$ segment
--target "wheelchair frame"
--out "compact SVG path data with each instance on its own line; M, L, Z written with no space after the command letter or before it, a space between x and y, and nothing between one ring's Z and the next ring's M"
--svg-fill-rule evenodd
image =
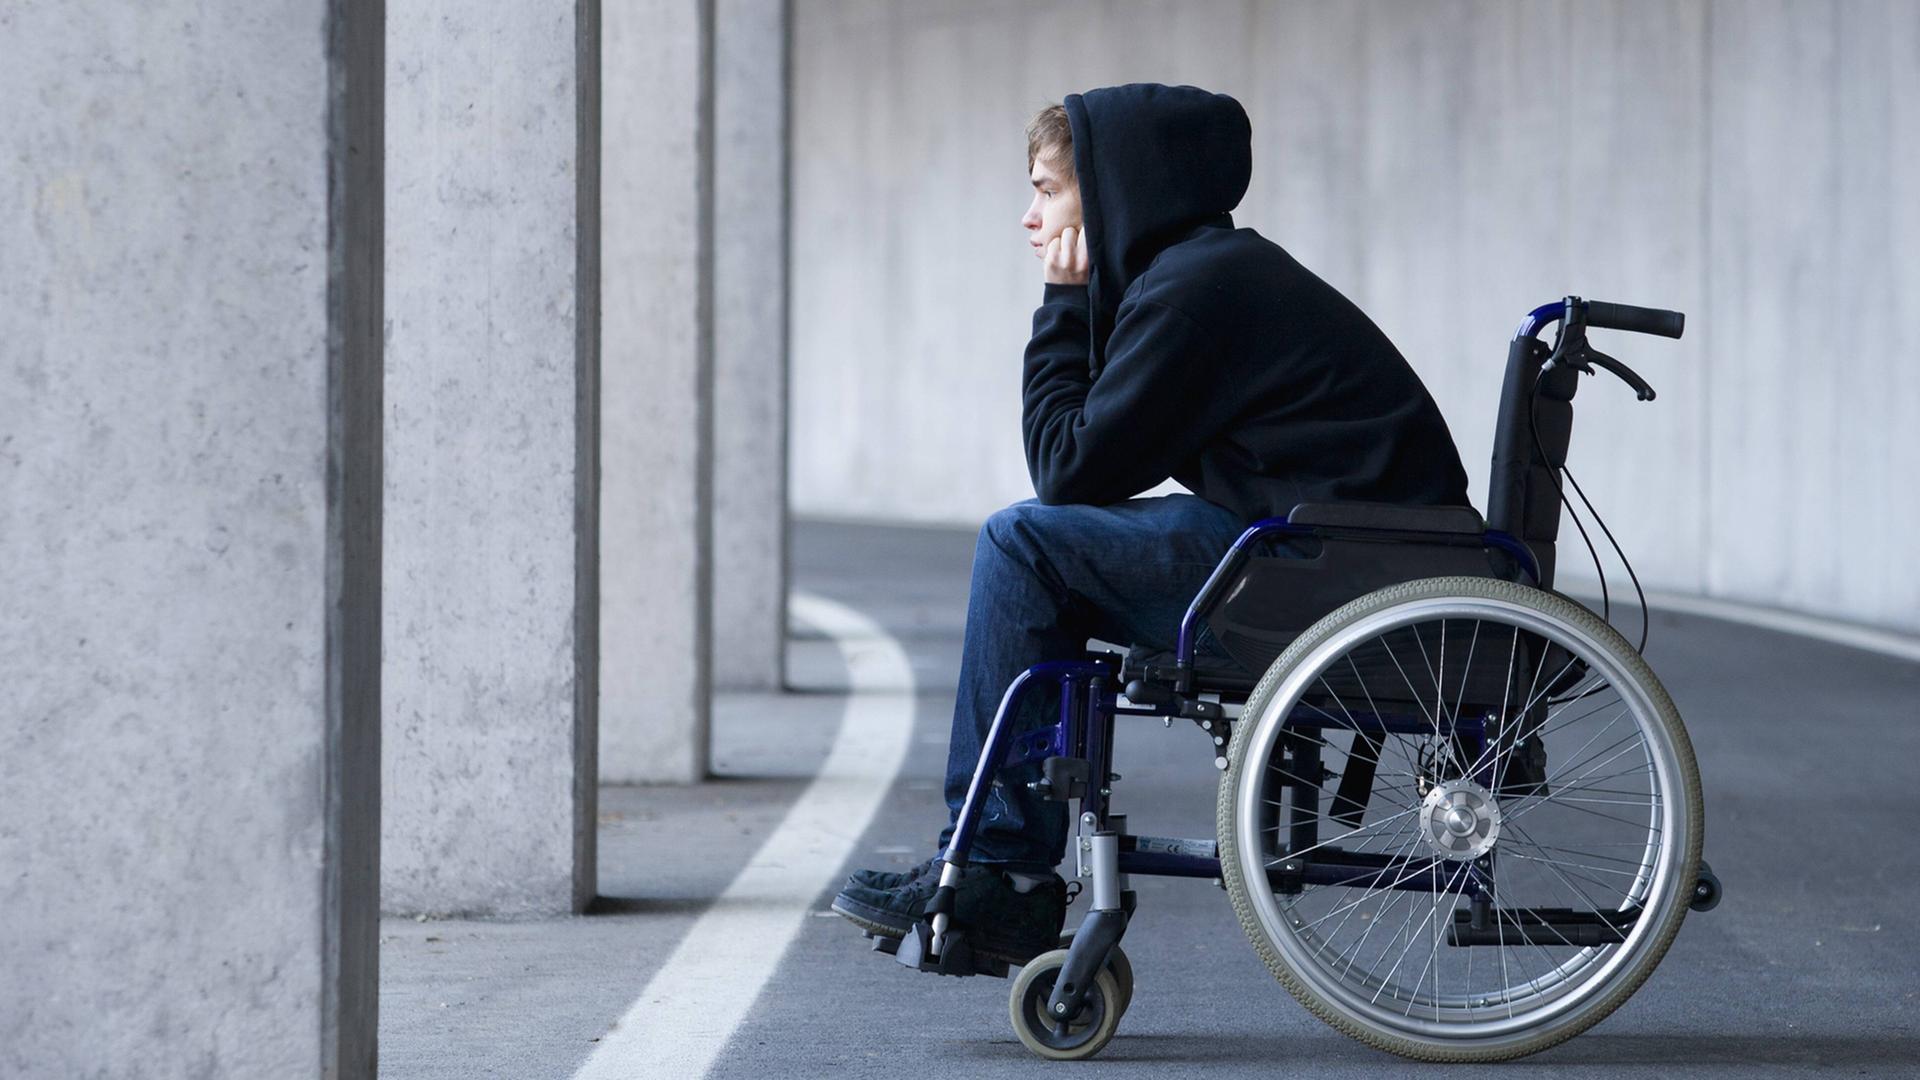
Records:
M1243 531L1185 612L1179 632L1174 675L1163 684L1135 679L1120 693L1121 656L1096 651L1079 660L1042 662L1027 668L1010 684L998 707L947 849L941 887L927 906L930 933L915 935L895 953L902 963L943 974L1005 974L1003 964L973 956L961 932L951 928L952 887L965 867L988 793L1003 769L1040 762L1045 774L1035 787L1043 797L1079 801L1078 876L1089 880L1092 903L1049 1009L1070 1015L1077 1010L1107 949L1119 940L1135 903L1128 875L1217 879L1222 874L1217 850L1196 850L1193 841L1126 833L1126 818L1110 810L1115 717L1189 718L1213 740L1216 768L1225 769L1229 726L1224 705L1244 703L1245 692L1206 685L1195 672L1198 622L1262 540L1274 536L1319 537L1342 534L1382 537L1405 535L1406 530L1302 525L1289 517L1258 521ZM1374 875L1390 865L1390 856L1331 852L1332 858L1302 859L1275 872L1276 886L1341 885ZM1013 730L1026 696L1049 683L1059 688L1059 718L1049 726L1015 735ZM1422 717L1389 714L1356 720L1354 728L1419 735L1431 732L1431 722ZM1538 565L1526 546L1504 531L1487 529L1478 536L1484 546L1510 555L1537 581ZM1289 845L1297 850L1317 845L1318 820L1296 808ZM1480 741L1470 744L1477 755L1487 736L1478 718L1463 718L1455 729ZM1301 717L1288 723L1303 731L1336 726L1326 719ZM1406 880L1391 886L1411 892L1430 889L1422 880ZM1317 748L1303 742L1298 761L1317 759Z
M946 975L1006 974L1006 964L975 955L953 917L955 886L969 856L989 792L1003 769L1039 762L1043 778L1028 785L1045 799L1080 803L1074 841L1079 877L1086 880L1092 899L1044 1007L1053 1017L1077 1016L1135 907L1131 874L1219 880L1223 870L1218 843L1133 835L1111 805L1116 717L1189 718L1213 741L1215 767L1226 771L1231 727L1226 706L1244 704L1250 695L1243 685L1211 685L1196 663L1199 627L1241 575L1261 540L1292 538L1474 548L1507 558L1488 572L1549 589L1559 508L1557 483L1549 513L1542 510L1540 471L1555 464L1540 439L1535 400L1520 401L1521 389L1536 395L1558 366L1557 393L1565 414L1549 420L1550 442L1564 461L1575 371L1590 373L1595 362L1628 381L1645 400L1653 393L1636 374L1585 345L1586 325L1678 335L1678 323L1656 325L1651 317L1677 314L1567 298L1531 311L1511 340L1490 507L1504 528L1426 528L1420 515L1382 506L1344 522L1328 507L1298 506L1286 517L1261 520L1243 530L1189 605L1180 623L1172 666L1152 665L1121 687L1125 663L1116 652L1090 652L1080 659L1039 662L1016 677L1002 696L948 845L939 886L925 908L926 917L902 942L875 941L905 965ZM1282 725L1294 774L1286 850L1300 853L1267 870L1270 885L1281 892L1378 881L1389 870L1397 879L1384 887L1412 892L1436 891L1408 855L1320 847L1320 813L1302 809L1304 800L1317 807L1324 781L1317 734L1329 729L1425 736L1437 731L1430 717L1386 713L1308 716L1298 704ZM1490 734L1481 716L1457 716L1450 732L1476 763L1475 780L1491 791L1497 784L1485 752ZM1050 726L1015 734L1024 700L1047 686L1059 689L1058 716ZM1491 863L1468 864L1458 892L1477 901L1473 930L1481 930L1482 874ZM1619 941L1622 928L1596 912L1585 945ZM1537 335L1554 322L1564 323L1551 356ZM1521 417L1531 429L1531 446L1518 438Z

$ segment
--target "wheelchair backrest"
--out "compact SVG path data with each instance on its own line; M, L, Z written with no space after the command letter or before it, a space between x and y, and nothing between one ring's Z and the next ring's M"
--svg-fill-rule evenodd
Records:
M1486 516L1489 528L1507 532L1526 543L1539 562L1541 587L1551 587L1554 579L1556 538L1561 514L1561 502L1551 463L1564 463L1569 448L1573 413L1571 402L1577 388L1578 372L1571 368L1557 368L1542 379L1539 370L1551 351L1546 343L1528 336L1515 339L1510 348L1496 424Z

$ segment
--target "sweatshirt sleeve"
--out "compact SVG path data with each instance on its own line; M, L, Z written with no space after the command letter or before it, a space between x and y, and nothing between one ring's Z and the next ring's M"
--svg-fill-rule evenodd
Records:
M1174 308L1148 300L1123 303L1108 341L1106 362L1097 380L1090 376L1090 309L1086 287L1048 285L1024 359L1023 430L1028 467L1039 499L1046 504L1107 504L1124 500L1168 478L1212 437L1220 419L1212 414L1220 405L1220 389L1208 338L1190 317Z

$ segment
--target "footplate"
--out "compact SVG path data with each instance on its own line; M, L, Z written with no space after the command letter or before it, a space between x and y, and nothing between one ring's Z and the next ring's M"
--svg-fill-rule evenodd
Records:
M922 920L902 939L867 932L874 950L893 955L898 963L917 970L960 977L982 975L1005 978L1010 967L1007 962L975 953L969 944L964 930L949 930L945 936L941 955L936 959L927 957L926 942L932 938L932 928L926 920Z

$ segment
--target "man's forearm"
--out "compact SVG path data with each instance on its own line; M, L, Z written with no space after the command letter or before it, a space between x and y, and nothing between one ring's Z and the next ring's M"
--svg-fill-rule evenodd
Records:
M1057 366L1077 371L1084 383L1091 379L1091 310L1089 290L1085 285L1046 284L1042 304L1035 310L1032 333L1026 350L1024 374L1025 385L1030 389L1037 375L1050 372Z
M1084 285L1047 284L1041 305L1034 314L1033 332L1025 353L1023 380L1023 439L1030 476L1043 500L1048 497L1047 428L1077 416L1091 386L1091 323L1089 291Z
M1049 287L1027 350L1022 428L1030 474L1042 502L1103 504L1127 498L1163 480L1196 454L1237 404L1231 395L1216 392L1224 373L1214 361L1220 350L1188 315L1163 303L1140 301L1122 304L1097 377L1091 370L1090 314L1084 290Z

